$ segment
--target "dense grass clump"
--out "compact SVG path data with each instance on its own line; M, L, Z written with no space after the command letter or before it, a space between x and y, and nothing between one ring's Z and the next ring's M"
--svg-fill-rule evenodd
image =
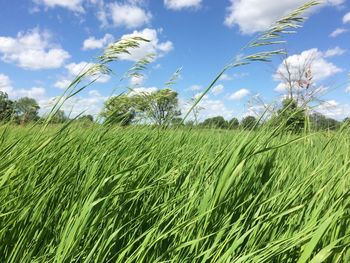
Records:
M80 129L71 126L50 128L43 131L41 127L29 128L14 128L2 126L0 132L0 262L300 262L350 262L350 179L350 134L344 131L333 134L318 133L306 136L281 134L277 131L261 130L256 132L222 131L155 130L148 128L111 128L96 126Z

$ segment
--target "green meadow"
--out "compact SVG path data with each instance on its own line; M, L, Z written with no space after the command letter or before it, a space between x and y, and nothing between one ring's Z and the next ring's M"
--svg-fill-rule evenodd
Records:
M33 127L1 126L0 131L0 262L300 262L350 262L350 256L350 148L350 134L346 129L333 133L318 132L305 135L288 135L281 129L262 129L253 132L241 131L197 130L179 129L171 130L144 128L113 128L96 125L85 127L74 124L47 128Z
M281 107L269 115L267 105L262 104L266 111L259 120L252 116L239 124L237 119L226 122L223 117L207 119L203 125L188 124L205 97L228 71L257 62L271 62L274 57L286 55L283 37L295 32L305 19L303 14L320 3L312 0L278 21L250 42L216 76L191 103L186 109L180 109L177 94L172 88L180 76L180 69L175 72L163 89L153 93L136 94L132 87L116 96L106 99L104 108L95 122L92 116L66 116L62 110L65 103L95 83L101 75L112 74L111 63L118 62L133 49L151 41L138 36L122 39L109 45L97 60L79 73L59 97L52 101L52 109L45 115L39 116L39 106L35 100L27 97L13 102L4 91L0 97L0 263L78 262L157 263L193 263L197 262L244 263L346 263L350 262L350 123L328 119L322 115L310 115L315 98L305 96L313 86L311 68L304 70L298 82L291 81L290 96L283 99ZM140 78L154 58L152 54L135 63L122 79ZM292 84L297 86L298 96L293 93Z

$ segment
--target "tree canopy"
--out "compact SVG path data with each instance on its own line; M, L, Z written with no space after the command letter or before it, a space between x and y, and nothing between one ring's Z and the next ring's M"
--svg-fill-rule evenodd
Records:
M9 99L7 93L0 91L0 122L5 122L9 121L12 117L14 113L14 102Z
M254 128L256 128L257 124L257 119L253 116L248 116L244 118L243 118L241 122L241 125L243 129L252 130Z
M32 98L26 97L22 97L24 98L21 98L15 102L15 110L16 114L18 117L21 124L27 123L31 121L35 121L39 119L38 112L40 108L36 100Z
M297 102L293 99L289 99L282 100L282 107L277 113L278 115L276 120L279 124L281 121L285 121L287 129L294 132L298 132L302 130L304 128L305 124L305 117L306 117L304 109L298 106Z
M228 122L223 118L225 117L219 116L215 116L217 117L208 118L203 121L203 123L201 123L201 126L207 128L212 128L227 129L229 127Z
M161 126L167 123L172 123L174 119L181 115L178 105L178 93L169 89L163 89L152 93L128 94L124 94L112 97L107 100L101 113L101 116L105 118L105 123L116 124L124 126L129 125L135 121L142 121L156 124Z
M236 118L232 118L228 123L228 128L231 129L235 129L239 128L239 126L240 124L238 119Z

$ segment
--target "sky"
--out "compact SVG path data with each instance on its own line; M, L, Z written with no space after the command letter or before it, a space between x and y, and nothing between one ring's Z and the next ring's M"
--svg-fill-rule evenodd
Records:
M304 0L287 0L281 1L259 0L15 0L0 0L0 91L7 92L12 100L27 96L37 100L43 112L51 107L53 99L62 94L64 90L79 72L90 63L94 63L105 47L116 40L137 35L151 40L112 65L113 72L112 76L101 76L95 84L68 101L64 106L66 113L73 116L82 112L96 116L100 111L107 98L114 94L121 94L130 86L137 92L151 92L162 88L176 70L181 67L181 74L174 88L179 94L182 111L186 111L192 98L197 98L227 63L241 54L241 48L275 21L308 1ZM289 58L275 57L271 63L258 63L231 70L224 75L202 101L200 115L201 119L220 115L229 120L233 117L241 118L256 113L260 107L251 103L252 99L258 95L263 104L267 104L280 101L284 94L283 82L275 75L284 59L293 63L300 63L312 54L314 61L311 68L315 86L322 88L318 111L330 117L341 120L350 115L350 84L349 80L350 64L350 4L349 0L326 0L323 4L311 10L303 27L297 33L286 37L287 43L282 46L288 51ZM120 81L124 74L136 61L149 53L157 54L144 73L144 77Z

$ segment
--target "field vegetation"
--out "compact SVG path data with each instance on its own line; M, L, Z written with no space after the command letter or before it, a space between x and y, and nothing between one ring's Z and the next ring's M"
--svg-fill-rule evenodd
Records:
M348 262L350 258L350 216L349 174L350 170L349 152L350 136L347 130L329 135L318 133L305 136L281 134L281 129L276 131L262 130L255 132L164 130L145 128L106 128L99 126L92 126L84 131L68 126L58 127L43 132L38 128L15 129L11 127L1 127L1 171L0 198L1 203L0 238L1 249L0 258L2 262L249 262Z
M273 48L284 42L279 38L301 26L304 11L319 3L310 2L279 21L268 30L249 43L244 50L248 54L234 60L224 67L201 95L193 100L188 111L180 113L177 93L172 90L181 71L176 71L162 89L150 94L134 94L133 88L107 100L97 121L91 115L81 115L70 118L60 109L65 102L95 82L90 79L111 72L108 64L119 60L118 56L138 47L140 42L149 40L136 37L121 40L108 46L96 64L85 70L72 82L46 115L39 116L39 106L33 99L23 98L12 102L5 93L0 93L0 262L226 262L297 262L350 262L350 123L333 120L310 110L309 105L315 94L306 92L312 86L310 72L302 75L300 82L290 81L290 95L272 115L267 109L260 117L248 116L240 121L235 118L228 121L219 116L196 123L200 102L225 72L255 62L269 62L274 56L286 54L283 49ZM125 77L139 77L150 61L151 55L136 63L127 73ZM300 96L294 95L295 84L298 88Z

